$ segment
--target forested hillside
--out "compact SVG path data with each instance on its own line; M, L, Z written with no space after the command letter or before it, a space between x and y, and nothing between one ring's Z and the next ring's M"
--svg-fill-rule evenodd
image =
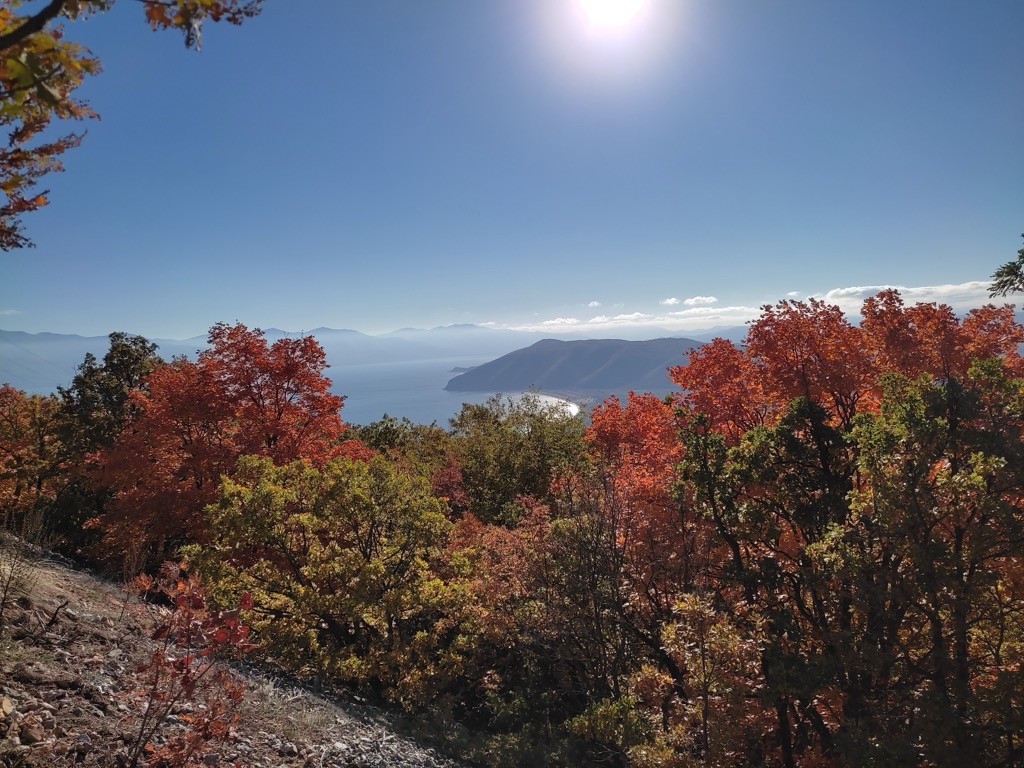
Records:
M344 424L343 399L330 393L323 350L312 338L269 340L244 326L216 325L198 358L162 361L148 340L114 333L104 359L86 358L70 386L53 396L28 395L8 384L0 388L0 511L6 526L117 574L155 573L166 560L203 586L202 605L241 608L208 645L251 643L250 654L309 678L345 684L380 702L459 728L465 758L482 765L757 766L1011 766L1024 764L1024 439L1024 332L1009 307L984 307L960 319L946 305L905 305L897 291L885 291L865 302L859 326L817 299L766 306L741 346L720 338L681 357L668 373L676 388L667 398L638 393L601 402L584 421L532 398L465 406L447 429L388 419L357 429Z

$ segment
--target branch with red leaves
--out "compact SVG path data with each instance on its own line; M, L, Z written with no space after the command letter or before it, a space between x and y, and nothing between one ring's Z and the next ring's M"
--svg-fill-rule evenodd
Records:
M143 710L137 733L128 750L125 763L129 767L160 765L169 768L184 768L204 745L227 736L237 717L237 709L243 695L243 686L216 662L230 653L242 653L250 649L248 626L241 623L241 611L251 609L252 603L248 594L242 596L238 607L230 610L210 612L198 582L188 577L181 578L177 563L166 563L159 579L141 575L134 583L142 592L162 595L171 602L169 617L152 633L152 639L162 641L142 669L147 676ZM194 710L200 714L179 714L176 719L186 725L185 731L156 744L154 740L160 730L184 703L201 699L204 707Z

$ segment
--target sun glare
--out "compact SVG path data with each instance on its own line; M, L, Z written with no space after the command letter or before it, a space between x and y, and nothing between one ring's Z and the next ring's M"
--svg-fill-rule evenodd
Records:
M619 28L627 25L639 16L647 4L647 0L577 0L592 27L606 29Z

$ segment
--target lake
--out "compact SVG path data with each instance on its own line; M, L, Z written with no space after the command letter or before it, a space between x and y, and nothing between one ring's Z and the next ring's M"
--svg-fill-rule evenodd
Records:
M491 358L459 357L442 359L339 366L332 367L325 372L333 381L332 391L347 398L341 415L345 422L353 424L367 424L377 420L386 414L400 419L405 416L415 423L428 424L435 422L446 429L449 425L449 419L459 412L464 402L484 403L494 393L447 392L443 388L452 377L459 375L452 368L467 368L488 362Z

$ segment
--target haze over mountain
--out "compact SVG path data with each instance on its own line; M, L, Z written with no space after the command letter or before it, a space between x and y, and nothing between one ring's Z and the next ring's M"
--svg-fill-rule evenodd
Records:
M630 390L664 395L675 388L666 375L668 367L683 363L688 350L701 346L701 342L686 338L662 338L645 341L630 341L615 339L566 341L553 339L539 341L529 347L514 351L453 378L446 386L446 390L464 392L515 392L534 389L551 394L560 394L576 399L580 397L602 399L610 394L623 395Z
M71 334L39 333L35 334L18 331L0 330L0 384L7 383L26 392L44 394L55 392L58 386L68 386L88 352L101 360L109 348L108 336L82 336ZM171 340L165 339L150 339L159 346L159 354L166 359L181 355L194 357L200 345L205 346L206 340L204 336L200 339Z

